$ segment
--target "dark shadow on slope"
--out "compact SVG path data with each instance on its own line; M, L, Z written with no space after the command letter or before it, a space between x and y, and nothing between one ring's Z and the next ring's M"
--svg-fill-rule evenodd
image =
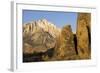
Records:
M53 56L54 52L54 48L52 48L50 49L43 53L44 52L30 54L23 54L23 60L24 64L26 62L37 62L44 61L42 58L42 56L48 56L50 58Z
M74 40L75 48L76 54L78 54L77 45L77 39L76 34L72 34L74 35Z
M88 26L87 25L88 34L88 38L90 49L91 47L91 34Z

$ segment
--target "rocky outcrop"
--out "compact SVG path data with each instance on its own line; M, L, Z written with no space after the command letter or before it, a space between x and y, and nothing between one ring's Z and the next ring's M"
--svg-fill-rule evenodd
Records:
M55 57L59 60L73 60L77 59L77 55L75 49L74 40L72 30L70 25L66 25L62 28L61 33L60 41L57 42L61 42L59 48L58 47L55 51L57 57Z
M89 13L78 13L77 26L76 33L77 41L77 45L78 55L79 55L81 59L89 59L90 57L91 46L90 48L91 45L91 26L90 28L91 24L90 21L91 23L91 14Z

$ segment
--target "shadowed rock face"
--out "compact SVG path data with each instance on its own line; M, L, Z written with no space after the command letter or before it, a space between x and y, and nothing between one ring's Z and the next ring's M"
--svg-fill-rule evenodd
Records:
M76 31L77 41L77 47L78 53L81 59L86 59L90 58L90 53L91 49L90 45L91 47L91 26L90 28L91 24L90 26L91 22L90 24L91 20L90 17L91 19L91 14L89 13L80 13L78 14L77 25L77 31L76 29L77 33Z

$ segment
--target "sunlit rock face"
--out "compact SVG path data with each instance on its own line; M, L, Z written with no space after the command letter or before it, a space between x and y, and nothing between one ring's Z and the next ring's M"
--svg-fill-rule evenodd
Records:
M53 24L49 22L45 19L41 19L43 20L34 21L29 23L24 24L23 27L23 48L24 46L23 51L25 53L31 53L29 54L36 52L45 52L49 49L54 48L56 44L56 38L59 34L60 33L60 29L58 28Z
M59 48L58 48L55 50L56 54L57 57L55 57L59 60L73 60L77 59L77 57L75 49L74 40L72 30L70 25L66 25L62 28L60 38L60 43L61 41Z
M76 33L77 41L77 45L78 55L79 55L81 59L89 59L90 58L91 46L91 26L90 28L91 24L91 14L89 13L78 13L77 26Z

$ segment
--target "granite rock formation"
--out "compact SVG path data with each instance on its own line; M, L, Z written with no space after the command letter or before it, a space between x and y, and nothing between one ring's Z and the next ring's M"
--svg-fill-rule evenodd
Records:
M91 14L89 13L78 13L77 26L76 33L77 41L77 45L78 55L79 55L81 59L89 59L91 54L90 55L91 51L91 26L90 28L91 24L90 21L91 23Z
M60 40L60 44L59 48L58 48L54 51L58 53L55 54L57 55L57 59L60 60L73 60L77 59L77 55L75 50L74 39L71 27L70 25L66 25L62 28L61 33Z

